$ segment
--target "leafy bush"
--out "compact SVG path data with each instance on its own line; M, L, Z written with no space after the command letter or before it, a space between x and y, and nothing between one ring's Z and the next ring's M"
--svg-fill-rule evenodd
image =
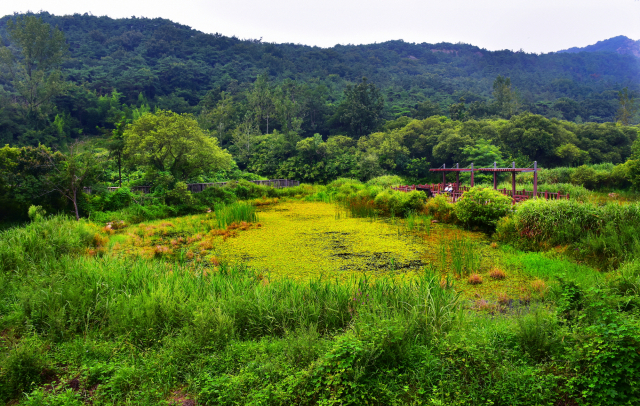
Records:
M35 206L33 205L29 207L28 212L28 216L31 221L39 221L43 220L45 215L46 215L46 211L41 207L43 206Z
M140 222L167 218L178 215L178 209L174 207L162 204L150 205L142 205L134 204L122 210L118 211L95 212L90 214L90 220L97 223L103 223L118 221L123 221L128 224L135 224Z
M517 319L517 331L516 336L521 349L537 362L541 362L550 359L558 344L558 340L556 335L557 325L556 321L550 314L546 313L541 309L536 309L531 313Z
M367 183L367 185L385 187L397 186L405 183L404 179L399 176L395 175L386 175L370 179Z
M640 331L637 325L637 321L630 320L610 307L606 305L606 297L601 297L597 294L589 300L583 314L589 314L591 323L579 327L574 348L570 348L566 356L574 366L576 372L569 380L568 385L573 388L588 404L597 405L623 405L640 404L640 386L637 381L640 374Z
M452 203L450 203L446 195L440 194L427 200L425 207L425 211L432 216L437 220L441 222L448 223L457 223L457 217L455 211L455 205Z
M589 167L585 165L582 165L574 170L570 177L571 183L582 186L592 190L597 183L598 178L595 169Z
M505 216L509 211L511 207L512 199L493 189L480 187L474 187L468 191L459 199L455 205L455 213L459 221L471 227L477 227L489 231L494 230L499 219Z
M237 198L233 191L227 188L219 187L208 187L203 191L194 195L198 202L204 205L212 207L218 204L230 204L238 199Z
M35 387L39 385L45 377L44 373L46 364L41 353L41 349L37 341L31 338L25 338L22 342L10 350L7 353L0 362L0 390L0 401L8 401L20 394L25 392L29 392Z
M188 189L187 183L183 182L177 182L172 190L171 190L165 194L165 199L167 204L174 205L183 205L190 206L194 204L195 200L192 194Z
M411 212L420 212L424 210L424 205L427 199L426 195L422 192L417 191L407 192L398 192L390 189L386 189L381 192L377 193L374 200L376 206L382 213L398 216L404 216Z

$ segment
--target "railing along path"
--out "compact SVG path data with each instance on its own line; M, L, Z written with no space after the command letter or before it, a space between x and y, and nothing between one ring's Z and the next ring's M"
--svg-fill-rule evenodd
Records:
M390 189L403 192L410 192L415 190L422 191L433 196L441 194L444 194L448 196L450 201L454 203L462 197L464 193L471 188L467 186L461 186L457 188L454 187L452 191L449 192L444 190L441 183L436 184L401 185ZM502 189L498 188L497 191L512 198L514 202L524 201L534 197L534 192L525 190L516 190L516 194L514 195L511 189L503 188ZM564 194L545 191L543 192L537 192L536 195L538 198L542 198L550 200L569 199L570 197L569 193Z

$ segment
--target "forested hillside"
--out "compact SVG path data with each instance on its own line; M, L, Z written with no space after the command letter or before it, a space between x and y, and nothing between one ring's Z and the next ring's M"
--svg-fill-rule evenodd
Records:
M631 95L638 91L640 72L638 58L610 53L548 54L540 55L506 51L491 52L469 44L415 44L397 41L366 45L338 45L328 49L294 44L273 44L203 33L167 20L139 18L117 19L87 15L56 16L41 12L37 17L62 31L69 50L59 65L64 85L50 102L39 105L38 114L27 117L21 113L15 86L6 63L1 83L0 142L13 144L62 143L79 136L101 134L100 128L113 129L117 120L113 105L122 111L122 103L133 109L145 106L197 114L214 110L223 98L236 105L234 122L241 122L252 105L251 91L259 74L269 79L283 97L296 105L295 115L300 121L299 132L301 136L344 134L351 130L340 113L347 85L357 83L364 77L379 90L382 106L378 119L388 119L409 116L420 119L440 114L460 119L506 118L523 111L578 122L603 122L615 120L619 104L618 92L627 86ZM510 80L507 87L513 95L507 108L496 99L494 83L499 75ZM20 16L6 16L0 20L2 43L14 58L20 51L7 33L7 23ZM265 117L274 116L270 130L283 125L269 110L271 106L264 106ZM258 124L262 133L268 132L267 120ZM279 102L269 102L275 110Z
M626 54L633 55L640 58L640 41L635 41L623 35L607 39L585 47L574 47L557 52L560 53L568 53L591 52L611 52L621 54Z

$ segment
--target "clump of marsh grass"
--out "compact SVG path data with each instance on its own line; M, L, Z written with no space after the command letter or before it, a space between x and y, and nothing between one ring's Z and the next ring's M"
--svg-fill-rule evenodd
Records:
M472 274L471 274L468 280L468 283L472 285L482 284L483 281L482 276L476 273Z
M215 206L215 213L217 228L220 229L225 229L230 225L234 223L238 224L254 222L258 222L258 218L255 207L252 204L243 202L237 202L230 205L219 205Z
M489 276L493 279L498 280L502 280L506 278L507 277L506 273L502 270L497 268L495 268L490 272Z
M442 235L440 239L440 247L439 251L441 271L445 272L451 269L456 277L462 277L467 276L480 268L480 264L481 258L478 245L470 239L457 233L447 237Z

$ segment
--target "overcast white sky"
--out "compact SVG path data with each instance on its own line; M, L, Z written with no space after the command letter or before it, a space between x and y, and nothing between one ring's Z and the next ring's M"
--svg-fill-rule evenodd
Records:
M114 18L135 16L167 18L207 33L218 32L225 35L256 39L260 38L268 42L289 42L328 47L337 44L358 44L400 39L410 42L465 42L492 50L507 49L531 52L549 52L576 46L584 46L618 35L625 35L636 40L640 39L640 0L394 0L225 0L99 0L2 0L0 4L0 16L19 12L44 10L57 15L89 12L97 16L106 15Z

